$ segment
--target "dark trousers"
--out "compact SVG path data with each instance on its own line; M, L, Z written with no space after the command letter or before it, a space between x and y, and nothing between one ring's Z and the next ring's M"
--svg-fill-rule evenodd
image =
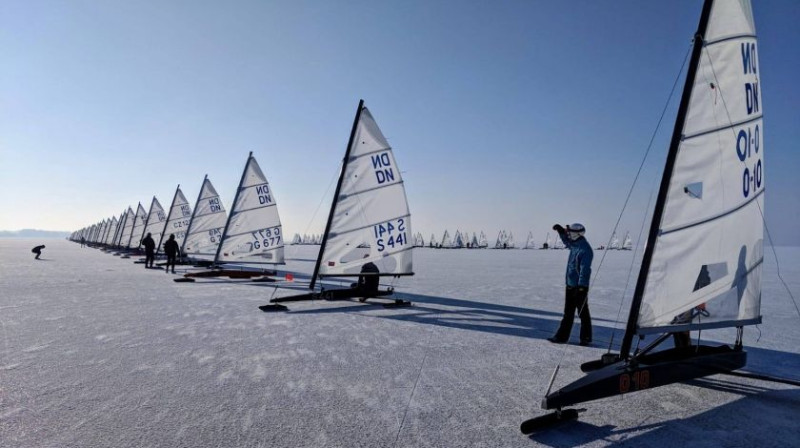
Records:
M574 313L578 312L581 320L580 335L580 341L592 341L592 333L591 318L588 305L588 290L582 292L574 287L566 287L564 314L559 328L554 337L559 340L568 341L574 321Z
M152 251L146 251L145 256L145 268L150 267L152 268L154 264L154 252Z
M173 273L175 272L176 256L175 254L171 255L167 254L167 263L165 267L165 271L169 272L171 265L171 268Z

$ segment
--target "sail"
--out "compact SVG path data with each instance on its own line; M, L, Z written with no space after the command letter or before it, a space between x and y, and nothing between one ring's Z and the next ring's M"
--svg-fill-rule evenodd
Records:
M133 211L129 206L125 215L124 222L118 245L124 247L128 247L131 239L135 216Z
M144 229L143 235L151 234L151 237L156 244L160 241L161 235L164 228L164 223L167 217L162 206L155 196L154 196L151 204Z
M431 236L429 240L429 247L435 247L439 246L439 244L435 236L435 234L431 234Z
M137 248L141 245L141 241L144 235L144 229L146 222L147 217L147 213L140 203L138 205L131 237L128 247L133 248Z
M482 230L479 239L479 247L482 248L487 248L488 246L488 241L486 236L484 232Z
M202 259L213 259L216 255L218 246L227 220L224 208L218 194L209 180L206 176L202 185L190 224L183 244L182 253Z
M609 248L609 249L616 250L620 249L620 244L619 239L616 235L616 232L612 234L611 242Z
M445 231L442 238L441 245L442 248L452 248L453 244L450 236L448 231L446 229Z
M626 234L624 238L623 237L623 242L621 248L623 250L632 250L632 240L629 232L626 232Z
M675 125L681 132L656 238L637 321L637 332L641 334L666 331L672 326L687 325L690 329L738 326L760 322L761 278L763 257L764 157L761 91L755 29L750 1L716 1L711 8L696 75L686 83L691 89L684 122Z
M342 170L337 196L334 200L318 263L318 275L357 274L365 263L372 262L377 266L382 274L413 274L412 267L413 242L409 208L401 174L391 148L369 111L361 101ZM365 243L369 244L369 248L357 247Z
M284 264L284 243L281 223L273 191L251 151L243 172L233 205L231 209L215 259L215 263L226 262Z
M454 237L453 240L452 248L463 248L465 245L463 234L459 231L457 229Z
M529 232L524 248L525 249L535 249L535 243L534 241L532 232Z
M184 195L179 185L178 185L166 220L164 224L163 231L158 241L158 245L156 249L156 253L163 248L163 244L171 235L175 235L175 240L181 248L191 220L192 213L192 209Z
M118 221L116 217L112 217L110 223L108 230L104 239L101 243L107 245L111 245L113 240L114 235L118 226Z

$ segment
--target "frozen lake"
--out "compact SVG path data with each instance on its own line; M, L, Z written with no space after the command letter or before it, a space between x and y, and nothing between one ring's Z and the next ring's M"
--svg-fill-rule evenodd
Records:
M415 249L415 276L395 282L401 296L414 302L414 307L390 309L356 302L292 302L288 313L263 313L257 309L271 297L289 295L302 286L301 280L277 290L273 284L214 279L175 284L174 277L98 250L59 240L0 239L0 447L496 447L577 446L686 447L800 446L800 388L723 375L587 403L579 421L530 437L519 434L519 422L542 413L539 404L555 366L561 363L556 388L582 376L578 366L603 354L613 334L617 346L638 269L634 268L625 293L633 256L630 252L609 251L589 296L595 334L594 347L549 344L562 313L565 251ZM767 247L763 280L762 325L744 329L749 371L800 379L800 316L777 276L773 253ZM800 248L778 248L781 274L796 297L800 298ZM290 270L310 274L318 246L287 247ZM733 331L703 332L703 339L733 342ZM39 243L47 244L40 261L34 260L30 248ZM593 267L596 271L603 253L597 251Z

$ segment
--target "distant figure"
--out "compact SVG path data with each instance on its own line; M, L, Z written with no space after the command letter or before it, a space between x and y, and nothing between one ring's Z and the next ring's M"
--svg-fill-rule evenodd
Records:
M35 259L40 259L42 249L46 248L45 247L45 245L41 245L34 247L31 251L31 252L36 254Z
M154 253L156 244L152 238L151 233L147 233L146 238L142 239L141 243L145 249L145 268L153 268L154 260Z
M80 247L85 247L85 238L82 236L80 241L81 245Z
M167 255L166 273L169 273L170 267L172 265L172 272L174 275L175 271L176 258L180 253L180 249L178 244L175 238L174 234L170 234L169 239L163 245L165 254Z
M361 271L362 274L377 274L375 275L360 275L358 278L358 282L355 287L359 290L359 294L363 295L358 299L362 302L366 301L369 297L373 297L377 294L379 287L379 269L374 263L368 262L362 266Z
M548 339L552 343L566 343L569 339L574 319L574 315L577 310L581 320L580 335L580 345L585 346L592 342L592 333L591 318L588 305L588 293L593 255L593 251L588 241L584 238L585 228L582 224L575 223L565 228L558 224L553 226L564 244L570 251L568 259L566 274L566 285L564 315L556 334Z

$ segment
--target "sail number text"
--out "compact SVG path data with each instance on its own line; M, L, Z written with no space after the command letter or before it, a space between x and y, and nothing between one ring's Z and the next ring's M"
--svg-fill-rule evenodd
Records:
M641 370L639 371L635 371L630 374L626 373L619 375L619 392L624 393L646 389L650 387L650 374L648 370Z
M761 139L760 122L753 127L748 127L739 130L736 137L736 154L744 166L742 174L742 194L745 199L761 188L763 180L763 172L760 149ZM758 80L757 76L758 72L756 52L756 44L752 42L741 43L742 70L744 76L756 76L753 82L744 82L745 107L747 115L759 114L760 110Z
M377 224L373 226L375 241L378 252L382 252L388 248L392 249L396 249L409 243L406 232L406 224L403 218L395 220Z
M268 248L277 245L281 243L281 227L275 227L263 229L251 232L251 234L255 240L252 244L254 249Z
M384 152L379 154L371 156L371 162L376 178L377 184L382 184L395 181L395 175L388 152Z

